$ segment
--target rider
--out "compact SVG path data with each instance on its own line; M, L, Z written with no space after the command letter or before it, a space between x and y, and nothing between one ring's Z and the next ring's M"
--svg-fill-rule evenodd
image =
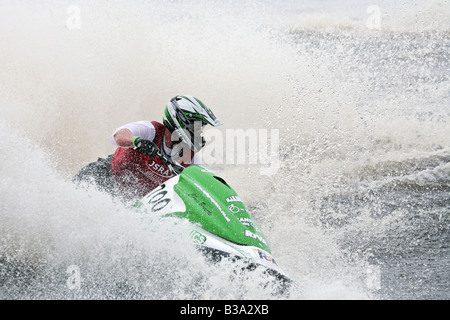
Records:
M157 156L159 151L184 167L201 164L201 158L198 153L206 143L202 135L203 126L209 124L215 127L222 125L209 108L198 99L189 95L173 97L165 108L163 124L155 121L140 121L127 124L117 129L111 137L111 143L118 147L113 157L111 167L113 176L118 185L121 192L127 198L139 197L143 196L170 178L174 175L164 161Z

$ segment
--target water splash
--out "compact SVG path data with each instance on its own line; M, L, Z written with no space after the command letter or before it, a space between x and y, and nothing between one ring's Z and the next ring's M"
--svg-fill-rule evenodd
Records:
M397 261L398 254L371 240L399 233L407 240L417 230L408 213L411 202L397 203L396 210L385 211L390 196L378 187L412 183L427 186L446 182L448 160L418 172L409 169L448 155L449 128L448 27L440 17L448 8L445 1L409 6L380 3L383 20L380 30L367 30L367 2L347 1L353 9L343 8L341 2L328 1L319 8L312 2L285 1L282 5L267 1L256 6L250 1L179 1L161 2L79 1L80 28L67 28L69 3L50 1L31 2L1 3L0 35L7 44L0 53L0 115L8 126L2 124L2 192L2 263L14 261L1 274L20 273L19 279L1 277L10 297L165 298L251 298L271 295L248 285L236 289L229 273L222 274L200 261L188 245L153 233L137 232L141 221L112 199L92 189L89 193L74 189L69 179L81 166L113 151L107 140L114 129L127 121L160 119L165 102L178 93L192 93L202 98L229 128L279 128L282 166L278 176L262 177L254 167L224 166L218 170L251 206L279 261L299 284L291 296L299 298L368 298L373 293L366 285L368 267L383 253ZM88 291L68 291L66 269L71 265L78 265ZM348 240L369 230L376 230L360 242ZM189 255L189 262L176 260L184 268L176 268L171 260ZM163 230L171 230L165 222L151 221ZM438 227L446 222L434 211ZM407 231L395 221L406 221ZM159 274L160 281L150 275Z

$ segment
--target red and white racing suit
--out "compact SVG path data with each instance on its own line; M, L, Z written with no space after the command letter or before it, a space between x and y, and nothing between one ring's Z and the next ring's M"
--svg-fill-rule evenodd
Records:
M168 167L162 160L157 157L152 158L130 147L119 147L113 136L122 129L128 129L134 135L154 142L159 149L163 148L167 155L171 155L172 151L163 142L166 129L164 125L158 122L140 121L138 122L130 123L117 129L111 137L111 143L118 147L112 159L112 173L121 193L127 198L142 197L173 176ZM186 163L182 162L181 165L186 167L192 164L201 164L199 155L192 152Z

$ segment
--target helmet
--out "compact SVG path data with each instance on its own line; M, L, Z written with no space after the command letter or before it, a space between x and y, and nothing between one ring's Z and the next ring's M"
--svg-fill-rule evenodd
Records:
M189 95L185 95L172 98L165 108L163 122L166 127L172 134L176 133L181 142L184 142L192 151L197 152L205 145L205 140L201 136L203 126L210 124L215 127L222 125L222 123L218 120L210 109L198 99Z

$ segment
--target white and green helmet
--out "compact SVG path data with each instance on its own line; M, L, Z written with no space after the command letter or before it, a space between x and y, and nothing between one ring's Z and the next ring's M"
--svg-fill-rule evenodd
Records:
M170 132L176 133L179 139L186 144L194 152L198 152L205 144L205 140L201 137L202 127L209 124L215 127L222 125L222 124L205 104L195 97L188 95L183 95L172 98L165 108L163 123Z

